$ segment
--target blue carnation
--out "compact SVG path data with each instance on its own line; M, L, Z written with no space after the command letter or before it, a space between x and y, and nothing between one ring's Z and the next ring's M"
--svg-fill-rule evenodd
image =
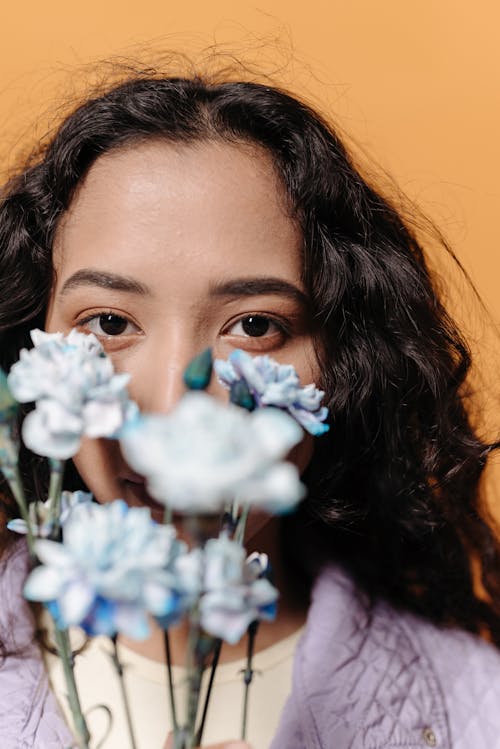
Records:
M36 552L42 564L33 570L27 580L24 591L26 599L44 602L52 614L58 627L80 626L90 635L103 634L111 636L120 632L136 639L145 639L149 634L149 615L171 621L179 615L180 604L173 567L177 557L185 551L185 545L177 541L174 527L154 524L147 508L130 508L121 499L104 505L90 503L76 504L64 525L62 543L40 538L35 545Z
M215 360L214 367L221 383L230 389L237 383L244 383L255 402L255 407L273 406L287 411L306 431L315 436L323 434L329 430L328 424L324 423L328 416L328 408L320 406L325 393L311 384L302 387L298 376L293 366L279 364L268 356L259 356L253 357L241 350L234 350L227 360Z

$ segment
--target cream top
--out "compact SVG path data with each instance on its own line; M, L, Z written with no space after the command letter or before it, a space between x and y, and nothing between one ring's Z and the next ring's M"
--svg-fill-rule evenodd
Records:
M110 708L113 718L110 734L102 749L124 749L130 745L117 677L111 660L112 644L106 637L95 637L76 659L76 677L82 703L93 738L92 749L96 748L106 732L109 720L105 711L95 706L103 704ZM268 749L277 728L281 712L291 687L293 657L302 629L292 635L255 655L253 663L254 679L250 689L247 739L254 749ZM140 655L123 645L119 646L119 656L126 669L125 677L138 749L162 749L171 725L165 665ZM245 659L219 665L217 669L203 739L203 745L240 738L243 697L242 670L246 667ZM58 658L47 653L46 661L52 686L71 724L70 714L66 704L63 672ZM182 685L186 670L181 667L173 667L173 676L177 697L177 711L183 716L184 698ZM208 670L204 675L202 693L207 684L209 675Z

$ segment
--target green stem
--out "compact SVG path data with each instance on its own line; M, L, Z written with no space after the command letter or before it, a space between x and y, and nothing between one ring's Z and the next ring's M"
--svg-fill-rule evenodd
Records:
M50 466L51 470L49 488L50 514L50 519L52 523L53 532L54 536L58 535L60 524L60 516L61 496L63 477L65 462L58 459L50 459Z
M249 507L250 506L246 505L243 510L239 519L234 538L235 541L241 545L243 545L245 534L246 526L249 514Z
M198 604L191 611L189 619L189 633L187 651L187 698L186 721L183 729L178 731L178 738L174 749L191 749L198 746L196 738L196 723L200 699L203 672L207 664L207 659L213 656L217 640L203 632L200 623Z
M250 624L248 631L247 652L247 665L244 674L244 696L243 707L242 724L241 739L245 742L247 733L248 708L249 696L249 690L253 677L254 672L252 667L254 651L255 639L258 628L259 621L255 621Z
M199 728L196 734L196 738L195 742L196 746L201 746L202 738L208 711L209 701L213 685L220 654L222 645L222 640L218 639L216 643L212 661L210 677L205 698L202 715Z
M74 674L74 663L69 638L68 631L59 629L55 623L55 639L58 653L62 663L68 693L67 697L73 718L79 749L89 749L90 734L82 711Z
M172 520L173 516L172 508L167 504L165 504L163 522L166 526L172 524Z
M22 518L25 522L27 527L27 541L29 550L32 557L35 558L33 529L32 529L26 500L24 492L18 464L2 465L2 471L10 487L21 513Z
M130 710L130 706L127 693L125 686L123 665L119 658L117 646L117 635L111 638L113 645L113 651L112 660L118 676L120 688L129 734L130 742L132 749L137 749Z
M184 729L178 728L174 735L174 749L186 749L192 745L188 740L186 733Z
M196 609L191 618L188 646L187 690L187 708L186 725L187 749L196 746L195 741L195 727L200 696L203 667L197 656L197 651L201 633L198 610Z
M174 688L172 672L172 668L170 644L168 629L164 629L164 634L165 652L167 668L169 698L172 720L172 725L174 733L178 730L178 726L176 710Z
M230 511L232 515L233 521L236 524L238 520L239 510L240 512L240 507L239 503L235 500L231 503L230 507Z

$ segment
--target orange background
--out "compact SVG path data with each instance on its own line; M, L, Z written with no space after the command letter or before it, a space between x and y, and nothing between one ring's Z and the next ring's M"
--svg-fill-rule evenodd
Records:
M5 172L33 138L33 123L41 134L51 126L54 106L47 108L47 102L59 102L86 84L90 74L78 72L88 63L113 56L153 57L164 49L183 50L197 61L203 48L216 43L224 51L273 73L274 80L308 99L352 136L366 161L372 156L441 228L475 282L492 316L484 319L458 279L452 296L454 309L481 350L490 385L496 385L497 364L493 364L493 350L500 351L494 325L500 319L498 226L500 154L500 61L499 46L500 6L496 0L420 0L412 3L399 0L310 0L296 5L280 0L252 3L223 0L197 0L171 4L166 0L88 0L81 2L30 0L3 5L0 32L0 168ZM490 427L498 423L497 396L489 394L487 401Z

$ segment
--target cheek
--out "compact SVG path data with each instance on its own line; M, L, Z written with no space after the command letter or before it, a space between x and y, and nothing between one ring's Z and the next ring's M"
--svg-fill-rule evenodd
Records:
M294 463L297 467L301 476L310 463L314 449L314 437L306 432L302 440L302 441L291 450L287 457L287 460Z
M109 502L120 497L122 489L118 479L120 462L122 464L118 443L108 440L83 438L80 450L73 459L76 469L88 488L92 493L97 501L102 503Z

